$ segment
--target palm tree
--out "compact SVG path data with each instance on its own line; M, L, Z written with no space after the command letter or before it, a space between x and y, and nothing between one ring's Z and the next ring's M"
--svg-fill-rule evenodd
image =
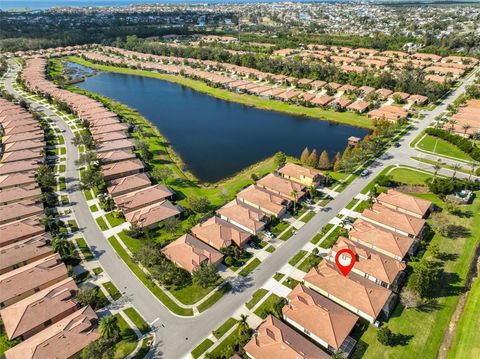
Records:
M471 170L469 176L469 180L471 180L471 176L475 174L476 168L478 167L478 163L476 162L471 162L470 165Z
M250 329L247 322L248 316L244 314L241 314L240 317L238 327L238 335L241 336L242 336L248 333L249 329Z
M448 121L451 126L450 127L450 131L451 133L454 129L454 125L457 124L458 121L454 119L451 119Z
M120 333L120 329L117 322L117 317L110 315L106 316L105 316L100 320L99 327L99 331L103 338L109 339L116 338Z
M457 164L455 164L452 166L453 172L452 179L454 179L458 170L461 168L461 165Z
M462 128L464 131L464 137L466 137L466 134L468 130L472 127L470 124L464 124L463 123Z
M312 185L308 187L309 196L310 196L313 201L314 195L315 197L316 187Z
M71 253L71 243L67 240L64 238L55 237L52 241L52 246L53 250L59 254L62 258L69 256Z
M291 196L294 198L293 203L294 207L293 212L295 215L296 209L297 197L298 191L295 189L294 188L291 192Z
M438 159L437 164L436 162L433 166L434 172L434 179L437 176L438 172L441 168L440 161L440 159Z

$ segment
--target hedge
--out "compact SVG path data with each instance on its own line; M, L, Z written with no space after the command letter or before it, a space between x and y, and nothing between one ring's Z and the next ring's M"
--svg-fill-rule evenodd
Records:
M440 138L458 147L459 149L468 154L476 161L480 161L480 149L476 146L470 141L466 139L459 135L453 134L445 130L433 128L428 128L424 131L429 135Z

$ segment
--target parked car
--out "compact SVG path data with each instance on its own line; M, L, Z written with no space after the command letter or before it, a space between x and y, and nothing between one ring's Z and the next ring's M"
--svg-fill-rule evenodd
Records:
M370 173L370 171L366 169L364 170L360 173L361 178L362 177L365 177L369 175Z
M273 239L275 236L269 231L265 231L266 236L269 238Z

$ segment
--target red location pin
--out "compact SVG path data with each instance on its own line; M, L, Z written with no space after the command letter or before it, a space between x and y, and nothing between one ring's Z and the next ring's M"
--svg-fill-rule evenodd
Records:
M355 263L356 257L355 253L351 250L346 248L340 250L336 253L335 260L337 266L344 276L347 276L353 267Z

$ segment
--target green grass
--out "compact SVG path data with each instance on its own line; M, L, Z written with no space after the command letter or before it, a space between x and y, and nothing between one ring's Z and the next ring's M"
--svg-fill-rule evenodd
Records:
M196 347L191 353L192 357L195 359L199 358L202 354L206 352L214 343L209 339L206 339Z
M95 204L94 204L89 207L91 212L93 213L98 211L99 209L97 205Z
M290 228L280 236L279 235L279 239L285 241L292 237L295 231L295 228L292 227Z
M368 185L363 188L361 192L362 194L366 194L376 185L377 181L378 178L383 175L385 175L392 169L396 167L393 165L390 166L388 166L381 171L372 181L370 181Z
M58 138L58 142L61 146L62 145L65 143L64 138L62 135L60 135L56 138Z
M122 295L116 287L111 281L107 281L109 282L102 283L102 284L112 298L113 300L117 300L121 298Z
M312 219L315 215L316 213L312 211L309 212L300 220L305 223L306 223Z
M66 153L66 148L64 147L60 147L60 153L61 155L65 155Z
M265 249L268 253L273 253L275 251L275 247L271 245L269 246Z
M104 293L101 289L97 287L96 296L97 303L95 309L98 309L103 308L109 305L110 303L110 302Z
M117 323L120 329L120 340L116 343L115 348L115 352L114 359L122 359L124 358L134 351L137 345L138 339L133 330L127 323L119 313L114 315L117 319Z
M456 146L442 139L429 135L425 135L422 140L417 143L417 147L420 149L438 154L439 155L447 156L457 158L461 160L467 161L471 161L472 159L469 155L462 151Z
M457 328L453 342L447 357L452 359L459 358L480 358L480 315L477 314L480 307L480 280L477 278L473 284L468 296L462 315L457 325Z
M276 272L273 277L275 280L279 282L284 278L285 274L284 274L280 272Z
M102 217L98 217L96 220L96 221L98 225L102 231L105 231L109 229L107 225Z
M213 294L206 300L199 305L197 306L198 312L202 312L206 310L216 303L221 298L232 289L231 285L228 283L222 286Z
M364 210L370 207L370 205L369 201L360 201L360 202L354 210L356 212L362 213Z
M122 241L132 253L135 253L142 245L142 239L135 239L127 235L125 231L122 231L117 234L120 238Z
M282 284L291 289L292 289L300 283L299 281L293 278L289 277L287 279L282 282Z
M145 273L136 265L128 254L113 236L108 238L109 243L110 243L117 253L138 278L166 307L174 313L178 315L185 316L193 316L193 310L189 308L181 308L166 295L162 290L146 277Z
M425 185L426 180L432 177L432 175L422 172L415 171L408 168L396 168L390 172L390 175L394 181L409 185Z
M455 222L465 226L471 229L471 234L465 238L448 239L436 234L431 241L424 256L431 256L430 247L438 244L439 251L442 255L444 264L443 271L437 285L432 290L431 295L434 299L434 304L424 310L418 309L404 309L402 305L398 305L388 322L388 326L394 333L403 335L409 338L406 344L389 347L381 345L376 338L377 329L371 326L366 331L360 339L368 344L364 358L409 358L416 357L430 359L437 358L437 354L444 337L445 331L451 323L451 318L464 287L466 276L476 248L480 242L480 201L476 200L472 205L462 206L462 211L469 211L473 214L473 218L465 218L455 217ZM454 347L458 356L452 354L452 358L462 358L461 353L463 349L457 346L474 340L476 333L464 333L473 336L465 338L457 338ZM478 320L474 315L469 314L460 320L460 329L463 325L467 325L465 330L469 330L468 325L478 331L478 327L474 322ZM431 194L427 194L429 198L436 198ZM443 204L437 197L435 202ZM426 198L425 194L418 197ZM467 352L470 348L464 348Z
M252 297L245 305L248 309L252 309L268 292L268 290L263 288L259 288L253 293Z
M152 338L151 336L150 336L143 339L142 342L141 348L139 350L132 358L133 359L144 359L147 355L150 350L150 349Z
M215 338L219 339L229 331L233 326L237 324L237 320L233 318L229 318L218 328L212 333L215 337Z
M297 266L295 265L305 256L307 252L305 250L301 250L295 254L289 261L288 263L293 266Z
M214 358L224 358L223 354L227 349L227 348L236 346L238 342L239 337L238 339L237 329L235 329L232 333L223 340L216 348L211 351L211 357Z
M79 230L77 222L74 220L68 220L68 223L70 228L72 232L77 232Z
M261 264L261 261L257 258L255 258L239 272L239 276L240 275L244 277L251 273L257 266Z
M270 314L272 314L276 313L276 308L278 305L282 300L282 298L273 293L264 301L264 302L260 304L260 306L256 309L254 313L261 318L264 319Z
M84 238L80 237L81 238L76 238L75 240L80 250L87 261L94 259L94 257Z
M92 195L90 190L85 190L84 193L85 196L87 201L92 200L93 200L93 195Z
M304 272L308 272L311 268L317 265L321 262L322 258L318 256L316 256L312 253L310 253L308 257L299 265L298 264L298 269L299 269Z
M99 274L103 273L103 269L100 267L95 267L97 268L93 268L92 270L94 274L98 276Z
M113 214L113 212L110 212L105 214L105 217L112 228L122 224L126 222L125 221L122 217L118 217Z
M168 289L171 294L182 303L186 305L190 305L196 303L208 294L223 282L222 281L221 278L215 285L204 288L197 284L191 283L182 287L178 288L173 286Z
M20 338L13 340L8 340L6 333L1 328L0 335L0 356L4 357L3 356L4 352L21 342L21 340Z
M278 224L269 228L270 232L274 235L277 236L285 230L289 225L289 223L282 220L280 220Z
M323 233L318 233L312 238L311 243L312 243L316 245L321 239L324 235Z
M66 190L66 186L65 177L59 177L59 188L61 191L65 191Z
M146 334L150 331L150 327L148 324L138 312L132 307L125 309L124 312L140 331L142 334Z
M272 110L296 115L300 115L325 120L373 129L373 122L364 115L360 115L352 112L337 112L329 109L327 110L316 107L311 108L285 103L280 101L264 99L257 96L243 94L239 94L218 88L214 88L201 81L186 78L179 76L157 73L149 71L140 70L104 65L95 64L77 57L67 57L72 61L82 64L86 66L105 71L149 77L160 79L181 84L200 92L206 93L214 97L255 107L266 110Z
M341 234L345 235L346 230L343 228L339 226L338 226L321 242L320 247L327 249L333 246L336 241Z
M62 205L65 206L69 204L69 200L68 196L62 195L61 198Z

